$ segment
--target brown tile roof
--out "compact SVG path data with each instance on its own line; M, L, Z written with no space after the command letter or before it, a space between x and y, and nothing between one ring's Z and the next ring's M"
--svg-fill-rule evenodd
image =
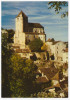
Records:
M50 38L46 41L49 42L53 42L56 41L52 38L51 40Z
M23 17L28 17L24 14L26 13L23 13L22 9L20 12L16 17L20 17L19 16L21 13Z
M59 80L59 72L55 74L51 79L54 80Z
M54 41L53 44L54 45L59 42L61 41Z
M39 23L28 23L29 28L30 27L39 28L45 28Z
M25 34L28 34L35 35L33 34L38 35L46 35L44 33L40 33L36 32L38 33L34 32L25 32Z
M44 77L38 77L36 80L36 82L42 83L50 81L48 80Z
M41 73L44 73L47 77L49 80L54 79L59 80L59 79L58 75L60 75L56 73L58 73L58 69L54 68L42 68L40 69Z

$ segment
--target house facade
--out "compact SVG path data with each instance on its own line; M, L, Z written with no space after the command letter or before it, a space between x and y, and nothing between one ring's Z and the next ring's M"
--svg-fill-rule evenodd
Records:
M63 61L64 63L68 63L68 48L66 48L63 53Z
M64 42L60 41L54 41L54 42L50 40L51 41L47 41L46 44L48 48L49 49L47 49L50 55L54 55L54 60L57 61L61 61L65 63L66 62L68 62L68 50L67 52L63 50L67 49L66 48L66 44Z

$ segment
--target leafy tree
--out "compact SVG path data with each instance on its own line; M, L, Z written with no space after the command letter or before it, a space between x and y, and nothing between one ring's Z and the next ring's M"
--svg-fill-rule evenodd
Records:
M41 51L41 47L43 44L43 42L38 38L35 39L29 43L29 48L30 46L31 51L36 52L40 52Z
M41 48L42 51L47 51L48 45L46 45L45 42Z
M50 5L49 9L50 9L54 8L56 13L58 14L60 11L64 6L68 6L68 2L64 1L51 1L53 2L48 2L48 5ZM64 12L61 16L62 18L68 16L68 11Z
M12 29L6 31L8 31L8 43L13 43L13 39L15 31Z
M10 77L9 80L10 78L9 82L10 80L10 86L12 93L12 95L10 96L15 97L26 97L30 96L30 94L34 92L34 90L33 86L35 82L35 71L37 70L37 66L34 64L32 60L23 60L19 55L15 54L11 56L10 68L12 69L10 69L11 73L9 77Z
M7 41L8 35L6 34L2 34L2 97L9 97L11 92L10 89L9 85L10 87L9 83L8 74L9 60L12 53L12 52L9 48L8 50L8 45Z
M42 51L44 51L48 52L50 48L48 44L46 43L48 42L44 43L42 47L41 48Z

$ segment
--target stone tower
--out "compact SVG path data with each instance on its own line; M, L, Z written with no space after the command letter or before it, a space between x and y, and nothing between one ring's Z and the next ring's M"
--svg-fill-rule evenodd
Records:
M16 18L16 33L25 32L29 31L28 30L28 17L21 11Z
M23 34L23 32L27 32L28 30L28 17L21 11L18 15L15 20L15 26L16 28L14 38L14 44L16 44L23 45L21 44L25 45L25 34Z

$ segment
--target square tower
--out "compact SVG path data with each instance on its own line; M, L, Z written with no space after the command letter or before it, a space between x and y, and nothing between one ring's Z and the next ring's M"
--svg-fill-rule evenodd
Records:
M27 32L28 30L28 17L21 11L18 15L15 20L16 29L14 37L14 44L23 45L25 45L25 36L24 32Z

